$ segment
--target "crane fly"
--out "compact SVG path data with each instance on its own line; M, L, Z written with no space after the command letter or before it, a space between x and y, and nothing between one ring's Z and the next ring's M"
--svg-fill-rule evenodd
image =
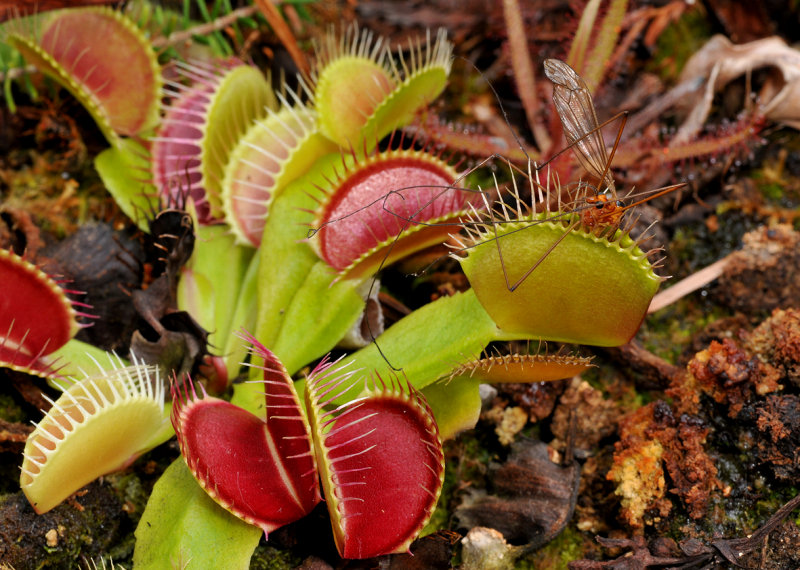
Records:
M564 150L572 149L579 162L589 175L597 179L594 195L590 195L589 186L579 182L579 187L587 190L581 199L585 204L568 212L579 214L565 228L564 232L522 276L512 283L508 277L496 228L494 234L507 288L512 292L518 288L578 224L598 234L616 231L621 224L623 215L628 209L681 187L683 184L669 186L652 192L646 197L627 205L619 199L610 166L624 130L627 115L622 114L622 121L610 154L606 150L601 128L607 123L599 124L590 91L584 80L566 63L557 59L549 59L544 62L545 75L554 83L553 99L568 145ZM562 151L536 168L537 172ZM541 188L540 184L531 180L531 185ZM565 219L563 212L555 217Z
M477 210L475 219L454 226L491 226L495 236L489 240L495 241L508 290L515 291L579 224L598 234L612 233L619 228L626 210L684 186L679 184L649 192L647 196L628 204L619 199L610 166L622 135L626 119L624 113L611 153L607 151L602 134L602 128L614 119L601 124L598 120L590 91L584 80L566 63L557 59L547 59L544 64L545 75L554 83L553 99L568 145L547 161L539 165L529 159L528 172L524 172L501 155L494 154L484 159L461 175L432 199L451 191L473 192L481 196L488 216L479 219ZM505 216L494 218L495 209L490 205L490 192L466 188L460 185L466 176L495 159L502 159L510 168L528 179L533 193L538 193L540 203L546 202L543 197L547 190L535 177L554 157L571 148L581 165L598 182L596 187L582 182L578 182L578 188L584 190L571 198L572 206L562 210L560 195L558 208L544 219L532 220L519 231L546 221L562 221L565 225L564 232L522 276L512 282L508 276L503 257L500 241L503 236L497 232L497 227L512 222ZM390 196L399 195L413 187L393 189L382 198L386 211L400 218L408 225L430 225L415 219L416 214L404 215L393 211L387 205ZM437 259L416 274L424 273L441 258ZM460 249L468 249L481 244L476 243ZM505 212L506 208L502 201L500 209ZM514 197L520 202L519 196L514 190Z
M384 210L402 220L404 228L414 225L452 225L455 233L459 228L471 233L477 228L485 228L476 232L483 238L468 245L461 243L457 251L464 251L494 240L507 289L512 292L518 288L573 230L581 226L598 236L613 235L620 226L625 210L684 186L680 184L638 195L634 203L626 204L619 199L610 166L625 126L625 114L610 154L606 149L601 130L609 122L599 123L589 89L581 77L570 67L560 60L550 59L545 62L545 73L554 84L553 100L561 121L568 144L564 149L542 164L537 164L529 158L527 172L500 154L492 154L445 186L437 187L441 190L411 214L392 211L389 197L403 197L403 192L415 188L411 186L391 190L380 199L355 210L349 216L381 202ZM504 260L500 239L508 234L526 230L545 221L562 224L562 232L531 267L517 281L510 280ZM599 181L596 187L579 181L575 192L570 192L568 201L562 201L560 187L555 194L558 199L558 207L550 208L549 180L558 181L548 173L544 185L539 182L539 173L554 158L570 148L574 149L576 157L585 170ZM459 222L433 223L417 220L418 214L432 202L449 192L470 192L480 195L484 208L473 208L474 217ZM501 189L495 181L496 191L468 188L463 183L467 176L496 159L504 161L511 170L513 190L507 190L517 202L518 217L508 216L505 202L496 198ZM532 189L530 207L517 191L515 173L526 177ZM523 223L504 233L498 231L499 225ZM414 275L425 273L447 254L428 264ZM381 355L391 368L397 370L386 357L372 334L373 341ZM388 257L388 252L373 278L370 290L377 285L377 275ZM543 214L536 217L523 216L522 211ZM339 219L326 220L325 224L336 223ZM313 234L318 228L309 232L310 238Z
M545 75L554 83L553 100L562 124L566 139L584 169L599 180L599 188L606 190L594 197L587 198L588 203L595 204L599 213L589 209L583 217L584 224L592 227L597 222L609 224L618 224L623 213L617 210L625 205L618 199L615 184L610 171L610 165L620 139L625 122L625 114L610 156L608 155L589 89L583 79L565 62L555 59L549 59L544 62Z

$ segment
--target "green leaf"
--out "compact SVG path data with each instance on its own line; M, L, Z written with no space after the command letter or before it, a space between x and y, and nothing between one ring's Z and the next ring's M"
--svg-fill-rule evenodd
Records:
M272 349L285 320L286 310L311 269L318 262L318 258L305 241L311 219L306 210L312 210L317 204L308 194L307 188L324 182L325 173L332 176L335 165L341 163L340 155L330 155L321 159L310 174L292 183L272 203L265 227L259 254L260 258L258 277L258 313L255 337L268 348Z
M51 353L45 358L57 368L60 376L74 378L82 376L82 371L90 375L96 372L99 364L104 365L108 364L109 354L103 350L85 342L73 338L54 352ZM58 382L50 383L62 391L63 389Z
M216 569L225 570L248 569L251 556L260 539L261 530L238 519L216 504L196 482L181 456L170 465L156 484L135 533L136 543L134 554L134 567L140 570L172 568L212 570Z
M358 282L350 281L333 282L335 275L332 269L324 262L318 261L299 288L286 312L285 322L275 343L273 352L279 357L292 375L304 365L321 356L335 347L362 314L366 303L357 291Z
M230 377L236 376L240 361L244 354L243 350L230 353L229 348L238 348L243 344L232 333L242 328L252 328L255 318L255 292L254 283L247 283L248 275L251 281L255 281L256 272L253 268L254 251L251 247L235 244L235 238L225 225L205 226L196 224L197 238L191 260L183 270L178 289L178 307L189 312L211 335L209 340L215 354L224 356Z
M252 258L240 288L228 333L226 337L218 336L216 341L222 350L222 354L226 362L229 380L231 380L237 376L247 352L247 344L234 333L243 329L248 331L253 330L257 314L258 280L260 257L256 254Z
M473 292L469 291L448 297L443 297L415 311L396 323L379 337L376 342L343 359L343 364L353 361L353 368L360 368L370 372L374 371L383 376L391 373L393 367L406 377L416 388L421 389L446 376L458 363L471 356L478 355L485 346L499 335L497 327L482 307ZM345 397L352 398L358 394L352 389Z
M95 159L95 167L103 182L122 211L144 231L149 231L145 213L157 210L158 202L156 188L149 183L144 181L149 177L150 164L147 151L140 143L132 139L119 139L118 144L101 152Z
M428 385L422 391L434 415L442 440L453 438L460 432L474 427L480 415L481 401L479 391L480 380L467 376L463 376L447 381L447 380Z

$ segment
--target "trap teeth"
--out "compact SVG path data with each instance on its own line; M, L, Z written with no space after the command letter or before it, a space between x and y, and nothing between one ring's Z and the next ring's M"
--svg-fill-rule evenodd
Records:
M462 267L483 307L504 333L523 337L600 346L617 346L628 342L638 329L649 305L661 282L647 259L627 234L618 230L611 237L599 236L575 226L565 227L563 222L548 221L551 213L532 214L532 219L493 225L473 234L474 242L466 247L466 257L460 258Z

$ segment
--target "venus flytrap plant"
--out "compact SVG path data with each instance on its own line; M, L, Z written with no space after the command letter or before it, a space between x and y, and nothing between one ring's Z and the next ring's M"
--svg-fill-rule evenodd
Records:
M125 468L142 454L171 436L164 407L164 387L156 368L135 362L133 366L124 366L121 360L109 357L109 367L105 368L98 364L99 373L71 383L64 383L64 392L56 401L48 400L52 406L28 438L25 448L20 486L37 513L47 512L83 486L102 475Z
M557 341L600 346L616 346L629 341L638 329L649 305L662 280L655 274L646 254L625 230L615 230L608 235L599 235L581 221L577 230L568 231L576 213L555 218L550 211L534 214L518 200L516 212L501 222L466 223L469 239L462 245L466 254L460 261L478 299L503 333ZM511 286L530 268L536 267L513 291Z
M324 135L342 147L359 149L366 145L373 145L390 132L409 123L419 110L436 99L446 86L452 60L452 45L447 41L444 29L439 31L433 45L429 32L424 42L409 43L409 65L403 55L395 62L382 38L374 39L371 32L364 30L359 34L357 26L349 26L338 39L331 31L316 47L317 65L311 80L314 86L313 101L318 111L320 130Z
M414 112L433 99L444 87L450 67L449 56L452 48L441 32L432 48L428 42L426 51L420 43L412 49L414 60L410 67L401 60L404 75L399 72L381 46L381 39L374 43L368 33L359 34L351 27L340 41L329 35L318 51L320 62L315 73L316 90L312 97L320 131L351 150L343 159L335 154L317 160L306 176L287 187L282 196L273 196L261 241L270 245L260 248L259 311L256 327L256 336L279 355L291 372L331 349L355 323L364 307L364 301L359 291L360 281L356 279L333 284L329 265L319 261L306 243L296 243L306 237L294 220L307 225L311 220L297 216L297 209L317 211L317 204L305 198L310 188L330 188L333 180L340 180L342 170L349 171L357 150L372 146L398 122L410 120ZM367 97L344 97L341 90L353 85L374 84L376 74L386 77L388 84L394 82L389 98L381 99L374 93ZM393 109L400 114L388 121L381 113L388 113ZM282 267L282 280L273 279L275 267ZM373 126L364 129L365 122ZM332 131L344 136L338 138Z
M200 484L217 503L241 519L260 528L266 533L306 515L320 501L318 470L321 479L339 553L346 558L364 558L405 550L429 519L441 491L444 459L436 425L422 396L409 385L403 386L397 378L387 384L378 378L367 385L365 397L329 411L325 409L340 388L360 371L342 369L325 359L310 373L306 395L307 421L292 379L278 359L252 337L244 336L265 364L256 368L263 371L264 406L258 416L225 401L206 396L198 397L193 385L173 386L174 404L172 419L188 467Z
M490 383L519 382L542 382L561 379L579 374L592 366L592 358L558 354L554 355L542 354L501 354L496 354L471 358L459 364L451 373L451 378L466 376Z
M294 244L306 236L293 233L294 207L312 208L311 204L301 204L302 196L287 198L288 208L278 204L280 195L291 181L305 170L310 170L306 184L326 187L326 178L336 179L340 174L328 167L334 160L318 160L321 155L336 150L336 146L318 133L318 111L302 105L297 97L290 93L294 100L290 107L284 99L282 111L268 111L266 117L255 122L230 152L222 185L222 198L227 220L240 242L259 244L263 239L270 245L259 253L258 288L251 280L245 283L248 290L259 290L259 315L256 329L258 336L282 356L291 372L329 350L353 327L365 305L357 281L331 288L330 274L324 264L319 264L305 244ZM388 54L381 56L386 65L386 73L395 78L398 87L391 95L391 106L411 114L429 99L431 85L441 85L433 90L438 92L443 88L449 68L449 45L441 33L434 47L424 53L421 44L415 47L411 68L401 63L406 72L403 76L388 63ZM327 66L319 65L327 82L344 78L348 82L357 82L362 65L351 66L352 58L365 58L370 38L356 34L339 45L362 46L351 53L350 63L342 64L338 72L327 71ZM328 101L327 115L341 113L341 100ZM282 267L282 280L273 279L274 267ZM289 322L293 325L279 338L282 322ZM354 106L358 115L368 115L367 110ZM314 330L319 339L308 338L308 330ZM228 358L230 367L236 367L235 358ZM271 211L276 209L282 212L277 218ZM439 230L439 241L447 233ZM321 57L325 63L330 63L332 58ZM295 192L307 192L297 186ZM365 66L372 69L374 61ZM378 46L373 55L381 52Z
M308 513L320 499L319 479L330 512L337 546L343 557L367 557L406 550L429 517L441 490L443 461L440 438L475 424L479 379L517 373L540 380L573 375L588 366L583 359L511 357L487 364L463 365L449 383L437 382L491 341L542 338L612 345L633 334L641 319L638 308L657 286L644 255L623 230L596 231L577 210L592 197L582 194L553 211L520 205L503 219L478 211L477 193L452 188L460 176L438 158L417 150L369 151L381 137L407 121L443 89L449 71L451 47L440 33L433 47L411 46L411 65L393 60L380 42L351 29L340 42L330 37L320 49L311 108L294 101L279 111L265 110L263 77L247 65L234 65L221 70L201 64L186 67L197 81L174 102L154 143L152 179L161 184L187 175L204 220L225 214L236 236L223 226L201 228L194 259L185 270L178 297L195 311L226 356L230 377L239 370L233 330L256 319L251 366L260 382L236 384L231 403L198 392L192 383L175 385L172 419L185 460L173 463L155 489L137 532L136 567L159 568L168 560L207 561L218 555L217 534L237 551L225 557L227 565L245 566L261 530L266 533ZM305 381L293 382L290 376L331 349L358 320L365 303L360 290L385 263L449 238L459 220L467 231L455 256L463 263L474 290L429 304L411 314L340 365L323 361ZM101 380L88 382L54 408L61 418L45 422L23 475L57 472L53 449L61 442L97 437L92 428L126 413ZM97 158L103 178L129 177L151 158L123 143ZM613 304L623 323L613 326L594 316L605 313L606 296L593 304L590 292L613 287L617 300L631 294L638 306L626 312ZM590 315L562 315L565 304L577 299ZM137 433L121 464L146 447ZM219 255L232 247L233 267L214 267ZM262 245L252 261L238 241ZM58 500L50 487L42 483L41 503ZM316 217L317 233L307 241L307 224ZM302 411L300 390L304 390L307 419ZM525 307L520 319L510 307ZM558 307L541 308L543 298ZM307 168L304 178L289 181ZM134 183L121 181L130 193Z
M337 178L321 189L314 225L315 231L308 242L320 257L337 272L337 279L363 280L373 275L378 269L412 253L447 240L453 224L468 212L469 205L476 197L474 192L449 188L460 175L445 162L424 151L398 149L375 153L362 157L354 154ZM398 190L386 194L386 188Z
M486 212L475 211L462 221L466 235L458 237L459 247L455 253L473 287L467 293L439 300L410 314L376 340L382 351L372 345L348 357L360 366L401 368L416 387L422 389L447 373L446 364L476 353L493 340L538 339L613 347L629 341L638 329L661 280L637 242L620 226L625 207L618 206L616 201L600 200L587 185L581 185L569 201L562 203L560 186L554 192L556 206L552 206L549 180L546 188L531 178L531 206L522 201L515 189L511 197L516 207L509 207L504 200L495 212L487 201ZM538 362L519 360L531 374L538 368L544 379L554 379ZM459 421L448 419L452 409L433 407L440 421L457 426ZM581 362L572 362L562 370L567 377L581 370ZM469 322L467 329L452 327L453 321ZM574 205L584 205L582 212L576 211ZM355 397L357 389L346 396Z
M260 245L270 205L277 195L291 182L310 169L319 158L337 150L337 146L319 133L315 111L306 105L291 91L292 103L279 95L282 107L278 112L269 111L264 119L254 121L232 150L225 171L223 184L223 207L226 219L239 242L256 247Z
M455 224L458 217L465 214L474 192L455 192L448 188L459 175L442 160L425 152L410 150L389 150L367 154L330 155L318 161L306 177L289 186L272 205L273 211L265 226L264 242L271 245L260 249L261 284L256 336L271 346L291 372L332 349L357 320L364 307L361 289L388 256L393 260L447 239L452 227L440 223ZM415 186L385 200L386 189L411 181ZM305 243L311 218L309 210L324 226ZM275 267L282 267L282 280L275 280L272 276ZM322 254L322 261L314 254L313 248Z
M226 165L232 148L255 120L264 116L268 109L276 109L277 101L268 82L259 70L233 58L213 63L199 62L186 63L175 62L176 68L189 84L169 80L166 93L174 98L154 139L152 151L153 183L175 199L176 180L185 181L198 212L199 221L204 224L222 216L222 184Z
M193 384L173 384L173 408L172 421L186 462L196 479L215 501L238 517L261 528L266 535L277 528L305 516L320 500L316 463L311 442L310 429L291 378L278 360L259 344L253 349L264 361L264 365L258 367L263 373L262 385L265 402L260 417L223 400L206 396L199 398Z
M162 82L161 70L152 46L132 21L120 12L104 7L84 7L75 9L55 10L6 23L4 38L32 64L65 87L88 111L111 146L95 157L95 166L118 205L131 219L138 220L140 228L146 231L146 222L140 214L154 208L155 189L148 182L149 153L141 139L152 131L159 122L159 99Z
M66 344L78 331L81 326L77 320L79 316L92 317L84 312L78 311L73 307L86 308L86 305L69 299L66 293L76 293L64 289L52 278L36 266L8 250L0 249L0 281L3 285L0 291L0 366L47 378L57 377L55 359L50 355Z
M444 475L444 457L436 423L423 395L394 375L387 383L380 377L364 378L363 397L328 410L338 393L358 371L341 372L334 364L324 361L307 380L306 404L313 433L322 482L339 553L344 558L367 558L389 553L405 552L430 518L442 488Z
M158 123L158 96L161 83L160 68L148 41L134 23L119 12L105 7L88 7L51 11L17 20L8 29L5 39L25 56L27 60L68 89L90 113L111 145L117 145L120 136L135 136L152 129ZM123 58L125 72L119 72L117 58ZM112 52L116 57L107 57Z

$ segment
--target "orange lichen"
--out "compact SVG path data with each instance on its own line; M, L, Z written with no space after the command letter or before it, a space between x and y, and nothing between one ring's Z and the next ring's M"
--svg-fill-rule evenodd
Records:
M721 342L712 341L708 349L698 352L687 367L687 375L678 379L666 393L675 399L678 411L682 413L696 413L699 405L699 397L701 393L711 397L715 402L727 405L729 417L736 417L755 393L763 395L780 389L779 381L780 375L775 368L751 355L731 339L725 339Z
M499 442L503 445L510 445L514 441L516 436L525 426L528 420L528 416L522 408L518 407L511 407L504 410L499 424L495 429Z
M771 395L767 397L765 402L757 406L756 413L756 424L761 436L755 439L755 457L762 463L769 466L777 478L790 481L797 481L800 474L800 466L797 459L797 450L800 445L800 398L793 394L787 395Z
M606 478L617 483L615 493L622 497L622 518L630 527L639 528L669 513L672 504L664 497L666 489L679 497L691 518L699 519L705 516L712 492L721 487L715 465L705 451L704 446L709 430L700 420L684 414L677 418L667 403L658 401L643 407L622 419L620 423L620 441L615 445L614 464Z
M764 362L775 368L781 376L786 378L796 385L800 387L800 310L790 308L785 310L779 309L774 310L771 316L763 322L748 336L746 346Z
M671 511L671 503L665 498L666 484L662 463L664 449L659 441L646 439L644 426L652 421L652 406L646 406L622 419L620 426L621 440L615 444L614 464L607 475L607 479L616 483L615 494L621 497L621 516L625 523L634 528L643 528L646 513L656 511L659 516L665 516Z

